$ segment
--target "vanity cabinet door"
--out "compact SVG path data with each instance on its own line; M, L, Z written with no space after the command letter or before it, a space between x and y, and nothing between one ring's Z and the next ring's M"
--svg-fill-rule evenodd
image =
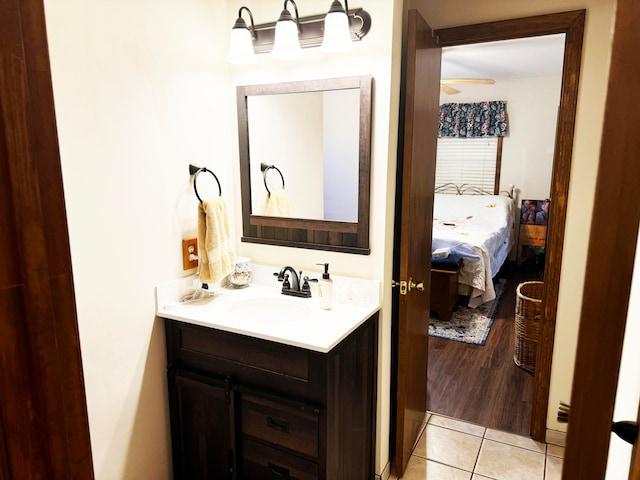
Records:
M176 479L194 480L199 479L235 479L235 473L233 439L233 391L224 383L190 373L177 371L173 376L172 406L171 411L174 475Z

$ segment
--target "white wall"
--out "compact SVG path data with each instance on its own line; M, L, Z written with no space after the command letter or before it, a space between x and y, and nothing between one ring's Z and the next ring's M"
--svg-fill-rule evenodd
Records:
M170 457L164 328L154 316L154 285L182 275L181 238L195 231L195 198L189 183L188 162L216 170L229 204L235 199L228 138L232 134L227 115L234 103L228 94L228 70L223 60L226 52L218 42L216 33L228 31L226 3L203 0L165 0L91 1L58 0L45 2L48 32L81 345L95 475L97 479L170 479Z

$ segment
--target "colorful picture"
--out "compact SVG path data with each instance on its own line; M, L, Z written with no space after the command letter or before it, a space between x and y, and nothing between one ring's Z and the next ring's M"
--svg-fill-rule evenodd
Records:
M523 200L522 203L520 224L538 225L547 225L548 221L550 205L550 200L547 199L543 200Z

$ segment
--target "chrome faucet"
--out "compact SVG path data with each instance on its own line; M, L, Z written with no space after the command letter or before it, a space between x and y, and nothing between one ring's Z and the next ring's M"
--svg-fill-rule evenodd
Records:
M308 277L302 278L302 271L298 273L292 266L286 266L281 269L279 273L274 273L277 277L278 281L283 282L282 290L281 294L288 295L309 298L311 294Z

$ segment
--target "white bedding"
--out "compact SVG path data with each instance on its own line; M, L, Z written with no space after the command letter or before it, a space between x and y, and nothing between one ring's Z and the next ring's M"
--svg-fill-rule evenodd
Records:
M459 283L471 287L469 306L474 307L496 298L492 280L506 259L515 241L514 201L509 197L497 195L465 195L435 194L432 249L449 248L464 259L458 278Z

